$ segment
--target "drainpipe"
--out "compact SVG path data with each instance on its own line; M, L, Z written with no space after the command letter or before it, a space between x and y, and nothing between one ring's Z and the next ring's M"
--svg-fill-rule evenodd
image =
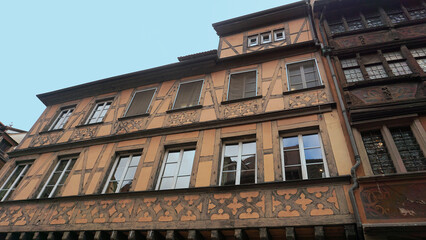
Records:
M352 204L354 213L356 220L357 229L358 235L361 239L364 239L362 225L357 205L354 194L354 190L358 188L359 186L357 179L356 171L360 165L360 158L351 127L348 117L347 112L342 96L335 72L333 67L331 61L329 54L330 52L330 48L325 41L325 35L324 30L322 26L323 16L324 11L326 8L325 6L322 10L319 22L320 33L324 43L321 44L322 53L326 56L327 62L331 72L334 85L336 89L337 97L338 95L338 100L342 110L342 114L344 119L345 126L348 133L351 145L354 152L354 156L356 161L354 165L352 166L351 171L351 175L353 183L352 187L349 190L349 194L350 200Z

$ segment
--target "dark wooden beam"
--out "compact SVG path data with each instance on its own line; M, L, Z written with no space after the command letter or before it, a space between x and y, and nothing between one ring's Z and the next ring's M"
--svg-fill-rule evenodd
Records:
M168 230L166 234L166 240L182 240L184 239L177 231L173 230Z
M287 227L285 228L286 232L286 240L295 240L296 238L295 239L295 234L294 227Z
M323 226L315 226L314 228L315 240L325 240L325 238Z
M222 233L218 230L212 230L211 233L211 240L223 240L225 239Z
M348 240L356 240L356 235L355 226L353 225L346 225L344 226L346 238Z
M247 235L243 229L235 229L234 235L235 239L240 240L248 240L248 236Z
M188 233L188 240L202 240L204 239L202 235L201 235L199 231L195 230L190 230Z
M137 231L133 230L129 232L128 240L141 240L146 238L139 232L141 231Z
M271 240L271 237L267 228L260 228L259 230L260 240Z
M149 230L151 231L148 231L147 236L147 240L162 240L165 238L160 234L159 233L159 232L153 230Z

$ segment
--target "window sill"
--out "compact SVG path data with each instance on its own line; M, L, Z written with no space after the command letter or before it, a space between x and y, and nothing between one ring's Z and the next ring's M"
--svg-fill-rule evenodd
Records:
M119 118L118 117L118 121L120 121L136 118L145 117L149 116L149 113L146 113L142 114L134 115L130 116L126 116Z
M61 129L49 130L39 132L39 134L46 134L50 133L59 132L64 130L62 127Z
M251 100L255 99L259 99L262 98L262 95L258 95L256 96L244 98L230 100L224 101L221 102L222 106L223 105L239 102Z
M421 80L420 75L416 73L406 75L398 76L393 76L384 78L376 79L372 79L366 80L350 83L345 83L343 86L343 90L350 90L362 87L374 86L375 85L380 85L388 83L395 83L399 82L416 81Z
M283 95L289 95L294 93L298 93L312 90L322 89L325 88L325 85L321 85L317 86L308 88L306 88L290 91L283 92Z
M204 106L200 105L196 105L194 106L193 106L182 108L167 110L166 113L172 113L184 111L198 109L200 109Z
M79 125L75 126L75 128L79 128L91 126L104 124L103 123L105 122L97 122L99 123L95 123L87 124Z

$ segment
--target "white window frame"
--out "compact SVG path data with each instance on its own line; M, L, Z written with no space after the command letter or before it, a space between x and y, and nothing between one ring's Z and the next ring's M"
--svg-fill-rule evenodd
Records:
M257 144L258 143L254 140L250 141L239 141L238 144L238 159L236 173L235 181L235 185L240 185L241 175L242 152L244 143L249 143L253 142L255 143L257 148ZM228 142L223 144L222 149L222 153L220 169L219 185L223 186L222 185L223 166L224 162L226 145L234 144L237 142ZM256 149L255 156L255 184L257 183L257 179L258 175L257 168L258 163L257 162L257 150L258 149Z
M154 92L151 99L149 104L148 105L147 109L145 113L147 113L149 110L155 95L157 91L157 88L149 88L147 89L139 90L135 92L134 93L130 102L128 105L124 114L123 117L127 116L127 113L129 109L133 102L135 95L140 92L149 91L154 89Z
M261 34L260 33L261 43L261 44L265 44L273 42L272 41L272 36L271 32L266 32ZM264 40L264 37L267 36L269 37L269 40Z
M247 40L248 47L251 47L259 45L259 36L257 35L251 35L253 36L249 36L248 35ZM250 41L253 39L257 40L253 43Z
M47 186L57 169L61 162L62 161L68 161L60 176L56 182L53 186L54 186L49 194L48 198L54 197L53 196L57 189L59 184L64 176L65 173L68 169L72 161L77 161L77 158L75 157L68 157L66 158L61 158L57 163L54 169L51 173L49 177L45 183L42 189L38 195L37 198L41 198ZM72 170L71 168L70 172Z
M92 118L95 113L98 106L102 105L102 108L101 113L105 108L105 107L109 101L110 105L110 108L113 100L101 100L103 101L98 101L95 106L92 110L91 113L87 119L85 123L86 125L88 124L92 124L99 123L98 121L100 117L100 116L97 117L95 122L93 123L89 123L89 122ZM102 122L106 116L107 112L104 117L103 116L100 122Z
M311 61L314 60L316 67L317 73L319 77L320 84L319 86L325 85L324 84L322 80L321 75L319 70L319 66L317 61L316 58L311 58L309 59L304 60L288 63L286 63L287 84L287 87L288 91L292 91L290 89L290 78L288 66L289 65L305 62ZM302 84L303 88L299 90L306 89L307 89L306 85L306 81L304 75L305 74L300 75L303 76L302 79Z
M62 108L59 114L49 128L48 131L63 129L65 125L69 119L70 115L72 114L75 109L75 107L64 107L66 108ZM62 126L55 128L58 123L61 119L61 116L63 116L63 112L65 116L64 119L65 119L61 124Z
M194 83L192 82L202 81L202 83L198 99L197 104L193 106L199 105L201 97L201 94L203 90L204 84L204 79L197 79L195 80L194 80L182 82L179 84L176 95L174 99L173 105L172 109L175 109L175 104L178 97L181 85L185 84ZM176 109L181 109L179 108L178 108ZM182 109L184 109L183 107Z
M283 144L283 139L289 137L298 137L299 154L302 173L302 180L304 180L309 179L307 173L307 167L304 150L305 150L303 142L303 137L304 135L308 135L317 134L319 139L321 151L322 156L325 175L325 179L330 177L329 173L328 164L326 158L322 141L322 137L319 131L317 132L304 132L296 134L287 134L280 137L280 150L282 167L283 181L286 181L285 170L286 165L285 164ZM318 165L316 164L311 164L314 165Z
M103 194L107 192L106 191L109 185L109 183L112 177L115 172L120 159L123 157L129 156L129 159L125 166L123 173L120 180L118 181L119 183L117 186L117 188L114 193L119 193L120 190L122 186L125 176L127 173L129 169L130 164L134 155L140 155L140 158L142 157L141 153L131 153L127 154L122 154L117 156L109 175L102 192ZM133 181L135 177L134 175L133 179ZM140 161L139 159L139 163L138 163L139 165Z
M282 41L286 39L285 33L285 29L277 29L279 30L275 30L273 31L274 39L275 43L277 41ZM282 33L283 37L281 38L277 37L278 32L279 33Z
M163 178L165 168L167 159L168 159L168 155L170 151L175 151L179 150L179 156L177 164L173 177L173 188L169 189L162 189L164 190L168 190L177 189L176 186L179 170L181 166L184 152L192 150L196 151L196 148L178 148L176 149L171 149L167 150L163 158L163 161L160 173L158 179L157 178L156 190L160 190L160 186ZM192 167L190 172L192 173L194 169L195 154L194 153L194 158L192 163ZM191 183L190 181L188 188L189 188ZM184 188L177 188L180 189L186 189ZM183 175L181 176L185 176L187 175ZM191 179L191 175L189 175L190 177Z
M228 86L226 99L229 100L229 91L231 83L231 75L235 74L239 74L242 73L255 71L256 73L256 81L255 92L256 90L255 96L258 96L258 73L257 69L249 69L251 70L246 70L234 72L230 73L228 77ZM246 98L244 97L242 98L240 99L242 99Z
M31 163L20 163L22 164L17 164L12 172L7 178L6 180L1 187L0 190L4 190L4 188L9 182L10 179L15 173L18 169L19 166L25 165L25 166L14 181L4 196L0 201L2 202L6 200L9 196L10 192L11 194L12 189L16 189L17 185L19 184L22 179L20 178L25 174L26 174L28 169L31 167Z

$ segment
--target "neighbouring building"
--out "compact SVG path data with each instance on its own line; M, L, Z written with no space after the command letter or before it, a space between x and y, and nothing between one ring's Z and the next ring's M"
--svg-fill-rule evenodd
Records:
M359 216L366 239L426 239L426 136L425 132L426 120L426 2L422 0L389 0L361 1L347 0L343 1L321 0L312 4L318 31L323 40L325 54L330 60L335 72L337 81L348 111L354 139L361 164L358 170L358 178L359 188L356 193Z
M343 32L331 33L332 17L349 12L364 1L300 1L291 4L215 23L213 27L219 36L219 49L181 57L177 63L105 79L38 95L46 109L17 148L9 154L10 159L0 173L0 239L205 239L348 239L377 238L377 233L391 225L396 233L412 229L411 236L421 236L421 226L424 221L424 191L424 171L411 173L396 141L410 141L409 154L421 154L424 149L425 106L422 64L422 20L408 19L399 25L379 26L353 32L348 30L348 21L343 17ZM380 64L371 59L380 59L383 68L377 80L371 80L366 69ZM411 74L394 76L391 63L402 65L401 71L411 70ZM346 70L359 69L356 81L346 81ZM368 37L367 33L400 38L398 44L392 39ZM374 148L379 136L390 152ZM418 37L398 32L402 29L417 27L421 30L409 30ZM388 91L391 99L368 96ZM423 159L415 158L415 166L420 169ZM395 161L394 172L383 170ZM395 218L395 209L405 216ZM398 55L394 46L399 46L402 53ZM394 60L386 62L387 52ZM374 62L363 64L364 54L366 59ZM368 20L360 14L364 25ZM389 48L380 49L381 42ZM416 50L419 54L407 56ZM395 127L386 122L398 123ZM375 50L378 56L370 56ZM388 160L381 159L387 153Z
M0 122L0 168L2 168L8 160L8 157L7 152L13 150L15 146L17 146L25 136L26 135L26 131L11 127L12 126L7 126Z

